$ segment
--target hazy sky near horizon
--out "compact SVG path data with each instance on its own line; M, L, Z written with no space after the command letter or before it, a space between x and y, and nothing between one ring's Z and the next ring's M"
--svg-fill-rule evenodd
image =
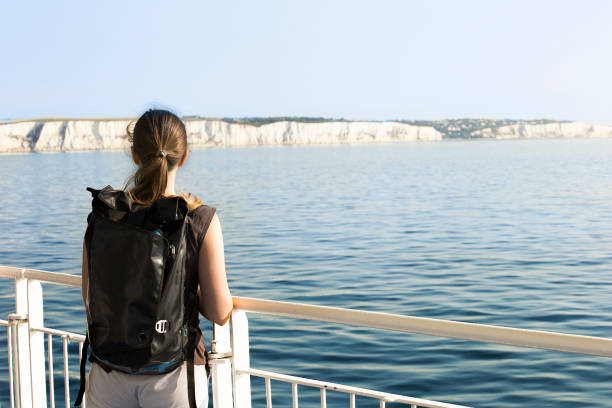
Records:
M0 46L1 52L0 119L14 119L57 116L76 117L133 117L150 107L167 107L182 115L197 115L213 117L290 116L317 116L356 119L434 119L468 117L521 118L549 118L612 122L612 2L608 1L258 1L121 1L91 2L61 1L0 2Z

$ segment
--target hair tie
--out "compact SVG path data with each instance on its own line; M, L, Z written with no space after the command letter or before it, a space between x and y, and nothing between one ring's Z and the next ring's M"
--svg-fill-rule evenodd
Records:
M158 157L166 157L167 155L167 153L163 150L160 149L158 153Z

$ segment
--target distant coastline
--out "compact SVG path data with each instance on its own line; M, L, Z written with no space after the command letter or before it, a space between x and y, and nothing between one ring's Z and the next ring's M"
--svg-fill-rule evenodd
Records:
M612 138L612 125L545 119L524 120L479 118L424 121L395 120L391 121L365 121L304 117L218 118L188 116L183 118L186 124L189 144L194 147L225 146L355 144L474 139L586 138ZM13 120L0 122L0 153L105 150L122 150L130 147L126 127L136 118L41 118L26 120Z

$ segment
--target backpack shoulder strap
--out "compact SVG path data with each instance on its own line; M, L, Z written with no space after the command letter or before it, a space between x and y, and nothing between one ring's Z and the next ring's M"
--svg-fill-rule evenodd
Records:
M194 366L194 347L188 347L187 349L189 353L186 358L187 372L188 399L189 403L189 408L197 408L196 402L195 391Z
M86 335L85 341L83 345L81 356L80 367L80 386L74 405L76 407L82 405L83 396L85 391L86 379L85 371L86 371L87 354L89 343L89 339Z

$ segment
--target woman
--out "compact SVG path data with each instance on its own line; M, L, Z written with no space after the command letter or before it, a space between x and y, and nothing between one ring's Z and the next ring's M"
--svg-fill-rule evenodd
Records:
M149 110L138 119L132 131L128 130L131 140L131 151L133 160L138 167L127 190L132 200L140 204L149 205L162 197L175 196L175 180L177 171L184 163L188 155L186 130L184 124L176 115L164 110ZM186 268L197 274L199 283L198 292L199 311L210 321L222 325L228 320L232 307L232 300L226 277L223 240L220 223L214 208L202 204L196 197L190 194L185 198L189 206L187 239ZM171 372L159 375L135 375L113 370L107 372L96 363L92 363L86 390L87 408L110 407L133 408L174 407L189 407L187 389L187 372L185 364ZM195 368L196 400L198 407L206 407L208 403L208 393L204 344L200 333L197 338L194 360ZM86 248L84 244L82 270L82 295L87 306L88 268Z

